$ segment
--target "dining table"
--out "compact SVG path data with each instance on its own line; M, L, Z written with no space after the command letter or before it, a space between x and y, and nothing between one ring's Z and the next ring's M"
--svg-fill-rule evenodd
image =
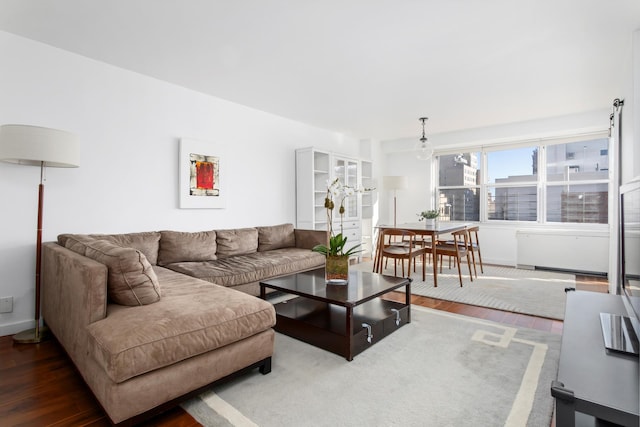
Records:
M461 222L439 221L435 221L435 223L418 222L414 223L405 223L394 225L378 225L374 227L380 231L387 229L396 229L407 230L419 235L424 239L428 236L431 240L431 251L433 262L433 275L434 287L437 287L437 275L438 267L436 243L440 234L447 234L456 231L461 230L470 225L469 223ZM382 273L382 265L381 246L384 242L380 238L381 233L378 232L374 262L373 271L377 273Z

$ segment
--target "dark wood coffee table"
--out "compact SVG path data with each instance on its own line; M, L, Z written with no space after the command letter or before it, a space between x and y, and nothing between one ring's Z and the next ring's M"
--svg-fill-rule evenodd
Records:
M325 284L324 268L309 271L267 280L259 282L261 298L268 299L267 288L290 294L293 298L274 304L278 320L274 330L340 355L351 361L353 357L410 321L410 287L411 279L381 275L376 273L357 271L350 271L348 285L329 285ZM380 297L387 293L405 287L405 303L385 300Z

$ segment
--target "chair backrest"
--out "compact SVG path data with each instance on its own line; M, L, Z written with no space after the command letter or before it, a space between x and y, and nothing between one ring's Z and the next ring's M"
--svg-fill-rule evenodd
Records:
M456 249L459 253L460 256L464 256L466 251L469 246L470 242L468 236L468 229L464 229L462 230L455 231L451 233L453 238Z
M478 236L479 226L472 226L467 228L468 236L469 241L468 242L469 247L473 247L474 243L478 248L479 246L479 240Z

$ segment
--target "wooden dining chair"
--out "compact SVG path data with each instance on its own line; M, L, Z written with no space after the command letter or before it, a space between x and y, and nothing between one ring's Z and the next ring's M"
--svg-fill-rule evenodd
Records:
M405 259L407 262L407 273L406 277L410 277L411 273L411 265L417 258L421 258L422 262L422 280L424 281L426 277L425 258L427 250L421 245L416 244L416 234L410 231L401 229L385 229L381 231L377 272L382 274L384 262L389 259L394 260L394 275L397 276L398 268L397 261L400 261L402 272L402 277L405 277Z
M478 261L480 265L481 273L484 273L479 240L478 234L479 230L479 226L473 226L467 228L468 236L468 245L467 247L471 253L471 255L474 267L474 271L477 278L476 260L475 253L477 253L478 257Z
M468 233L466 229L462 229L451 233L453 239L451 243L447 242L437 242L436 247L436 253L440 258L440 273L442 273L443 256L447 256L455 259L459 277L460 285L462 288L463 284L461 270L461 260L464 256L466 258L470 276L470 280L473 281L473 275L471 270L470 251L468 249Z
M409 244L426 249L426 262L430 264L431 260L432 238L427 234L421 233L415 230L411 230L415 235L412 243L409 242L410 236L403 238L401 242L395 244L409 245ZM413 272L415 273L417 269L417 260L418 259L414 258L413 265ZM385 269L387 266L385 263Z
M470 253L474 270L475 277L477 278L477 267L476 258L475 254L477 253L478 257L478 262L480 265L481 273L484 273L483 269L483 265L481 255L478 232L479 232L479 226L472 226L470 227L466 227L467 235L468 238L466 244L463 241L458 243L462 245L466 245L466 247ZM449 244L453 244L455 242L453 240L449 240L445 243Z

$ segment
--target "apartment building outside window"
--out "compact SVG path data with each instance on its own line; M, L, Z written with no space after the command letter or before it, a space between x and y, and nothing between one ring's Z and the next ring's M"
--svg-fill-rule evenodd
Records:
M437 184L436 182L437 205L441 213L442 220L459 221L509 221L551 223L581 223L604 224L608 222L609 157L608 152L609 139L604 134L595 137L551 140L540 143L519 144L506 148L494 147L470 149L454 153L445 153L435 156Z

